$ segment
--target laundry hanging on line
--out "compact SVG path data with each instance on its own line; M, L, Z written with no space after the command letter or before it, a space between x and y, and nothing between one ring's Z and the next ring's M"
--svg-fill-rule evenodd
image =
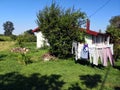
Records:
M73 42L72 47L72 54L76 55L75 56L75 59L76 61L80 59L84 59L88 60L89 58L90 63L96 65L98 65L99 59L100 58L101 63L103 66L107 66L108 59L109 60L111 65L114 65L113 55L112 48L113 50L113 45L99 45L91 44L93 45L83 44L82 42L82 44L78 42Z

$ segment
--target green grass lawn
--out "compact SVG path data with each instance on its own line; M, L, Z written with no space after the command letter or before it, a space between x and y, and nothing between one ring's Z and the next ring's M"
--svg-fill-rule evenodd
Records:
M120 90L120 60L116 61L115 63L115 67L110 66L110 64L108 67L104 67L98 66L100 67L94 67L82 61L81 62L76 64L72 58L67 60L60 60L44 62L41 58L42 55L49 51L46 49L40 49L38 50L37 51L35 42L31 43L25 43L24 46L30 50L27 54L27 56L34 62L26 65L25 65L19 62L21 58L21 55L17 53L11 53L10 50L13 47L17 47L17 45L15 43L11 42L3 42L6 43L10 43L8 44L4 44L4 47L6 47L6 50L5 48L0 50L0 90ZM3 44L0 44L0 46L1 48Z

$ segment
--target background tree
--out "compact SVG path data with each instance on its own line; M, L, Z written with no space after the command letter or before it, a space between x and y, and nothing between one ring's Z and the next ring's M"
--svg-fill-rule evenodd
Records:
M43 34L44 34L45 38L47 38L50 45L50 50L51 54L53 54L58 57L61 58L69 57L71 53L72 42L74 41L78 41L82 42L84 41L83 38L84 32L81 32L80 29L81 23L84 19L85 18L85 14L79 10L75 11L74 9L69 9L65 10L60 8L59 6L54 3L52 3L50 7L45 7L41 12L40 10L38 14L37 15L37 23Z
M106 32L110 34L111 34L111 42L114 43L114 53L115 59L116 59L120 58L120 51L119 53L120 49L120 14L119 16L115 16L111 18L109 22L110 22L110 24L107 28L107 31Z
M12 35L13 29L14 31L14 26L12 22L10 21L6 21L3 25L5 31L4 34L5 35L7 36Z
M24 33L32 35L34 35L34 32L32 32L32 29L30 29L24 32Z

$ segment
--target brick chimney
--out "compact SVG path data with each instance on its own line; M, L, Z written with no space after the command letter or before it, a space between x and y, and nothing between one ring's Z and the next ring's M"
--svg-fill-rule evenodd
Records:
M86 26L86 30L88 30L89 32L90 28L90 21L91 20L87 19Z

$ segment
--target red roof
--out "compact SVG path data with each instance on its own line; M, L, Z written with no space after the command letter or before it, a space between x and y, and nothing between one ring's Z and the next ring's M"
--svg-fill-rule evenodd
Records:
M105 34L91 30L88 29L88 30L81 28L79 29L81 30L85 30L87 34L96 36L99 35L107 35ZM32 31L32 32L36 32L40 31L40 28L38 27L33 30Z
M105 34L91 30L90 29L90 20L88 18L86 24L86 29L80 28L80 30L86 31L87 34L96 36L99 35L108 35L106 34ZM40 31L40 28L38 27L36 28L31 32L36 32Z
M87 29L89 30L83 29L85 28L81 28L79 29L86 32L84 33L95 36L100 35L108 35L103 33L102 33L91 30Z
M33 30L32 31L32 32L36 32L40 31L40 28L38 27Z
M100 33L98 32L97 32L90 30L86 30L86 33L92 35L96 36Z

